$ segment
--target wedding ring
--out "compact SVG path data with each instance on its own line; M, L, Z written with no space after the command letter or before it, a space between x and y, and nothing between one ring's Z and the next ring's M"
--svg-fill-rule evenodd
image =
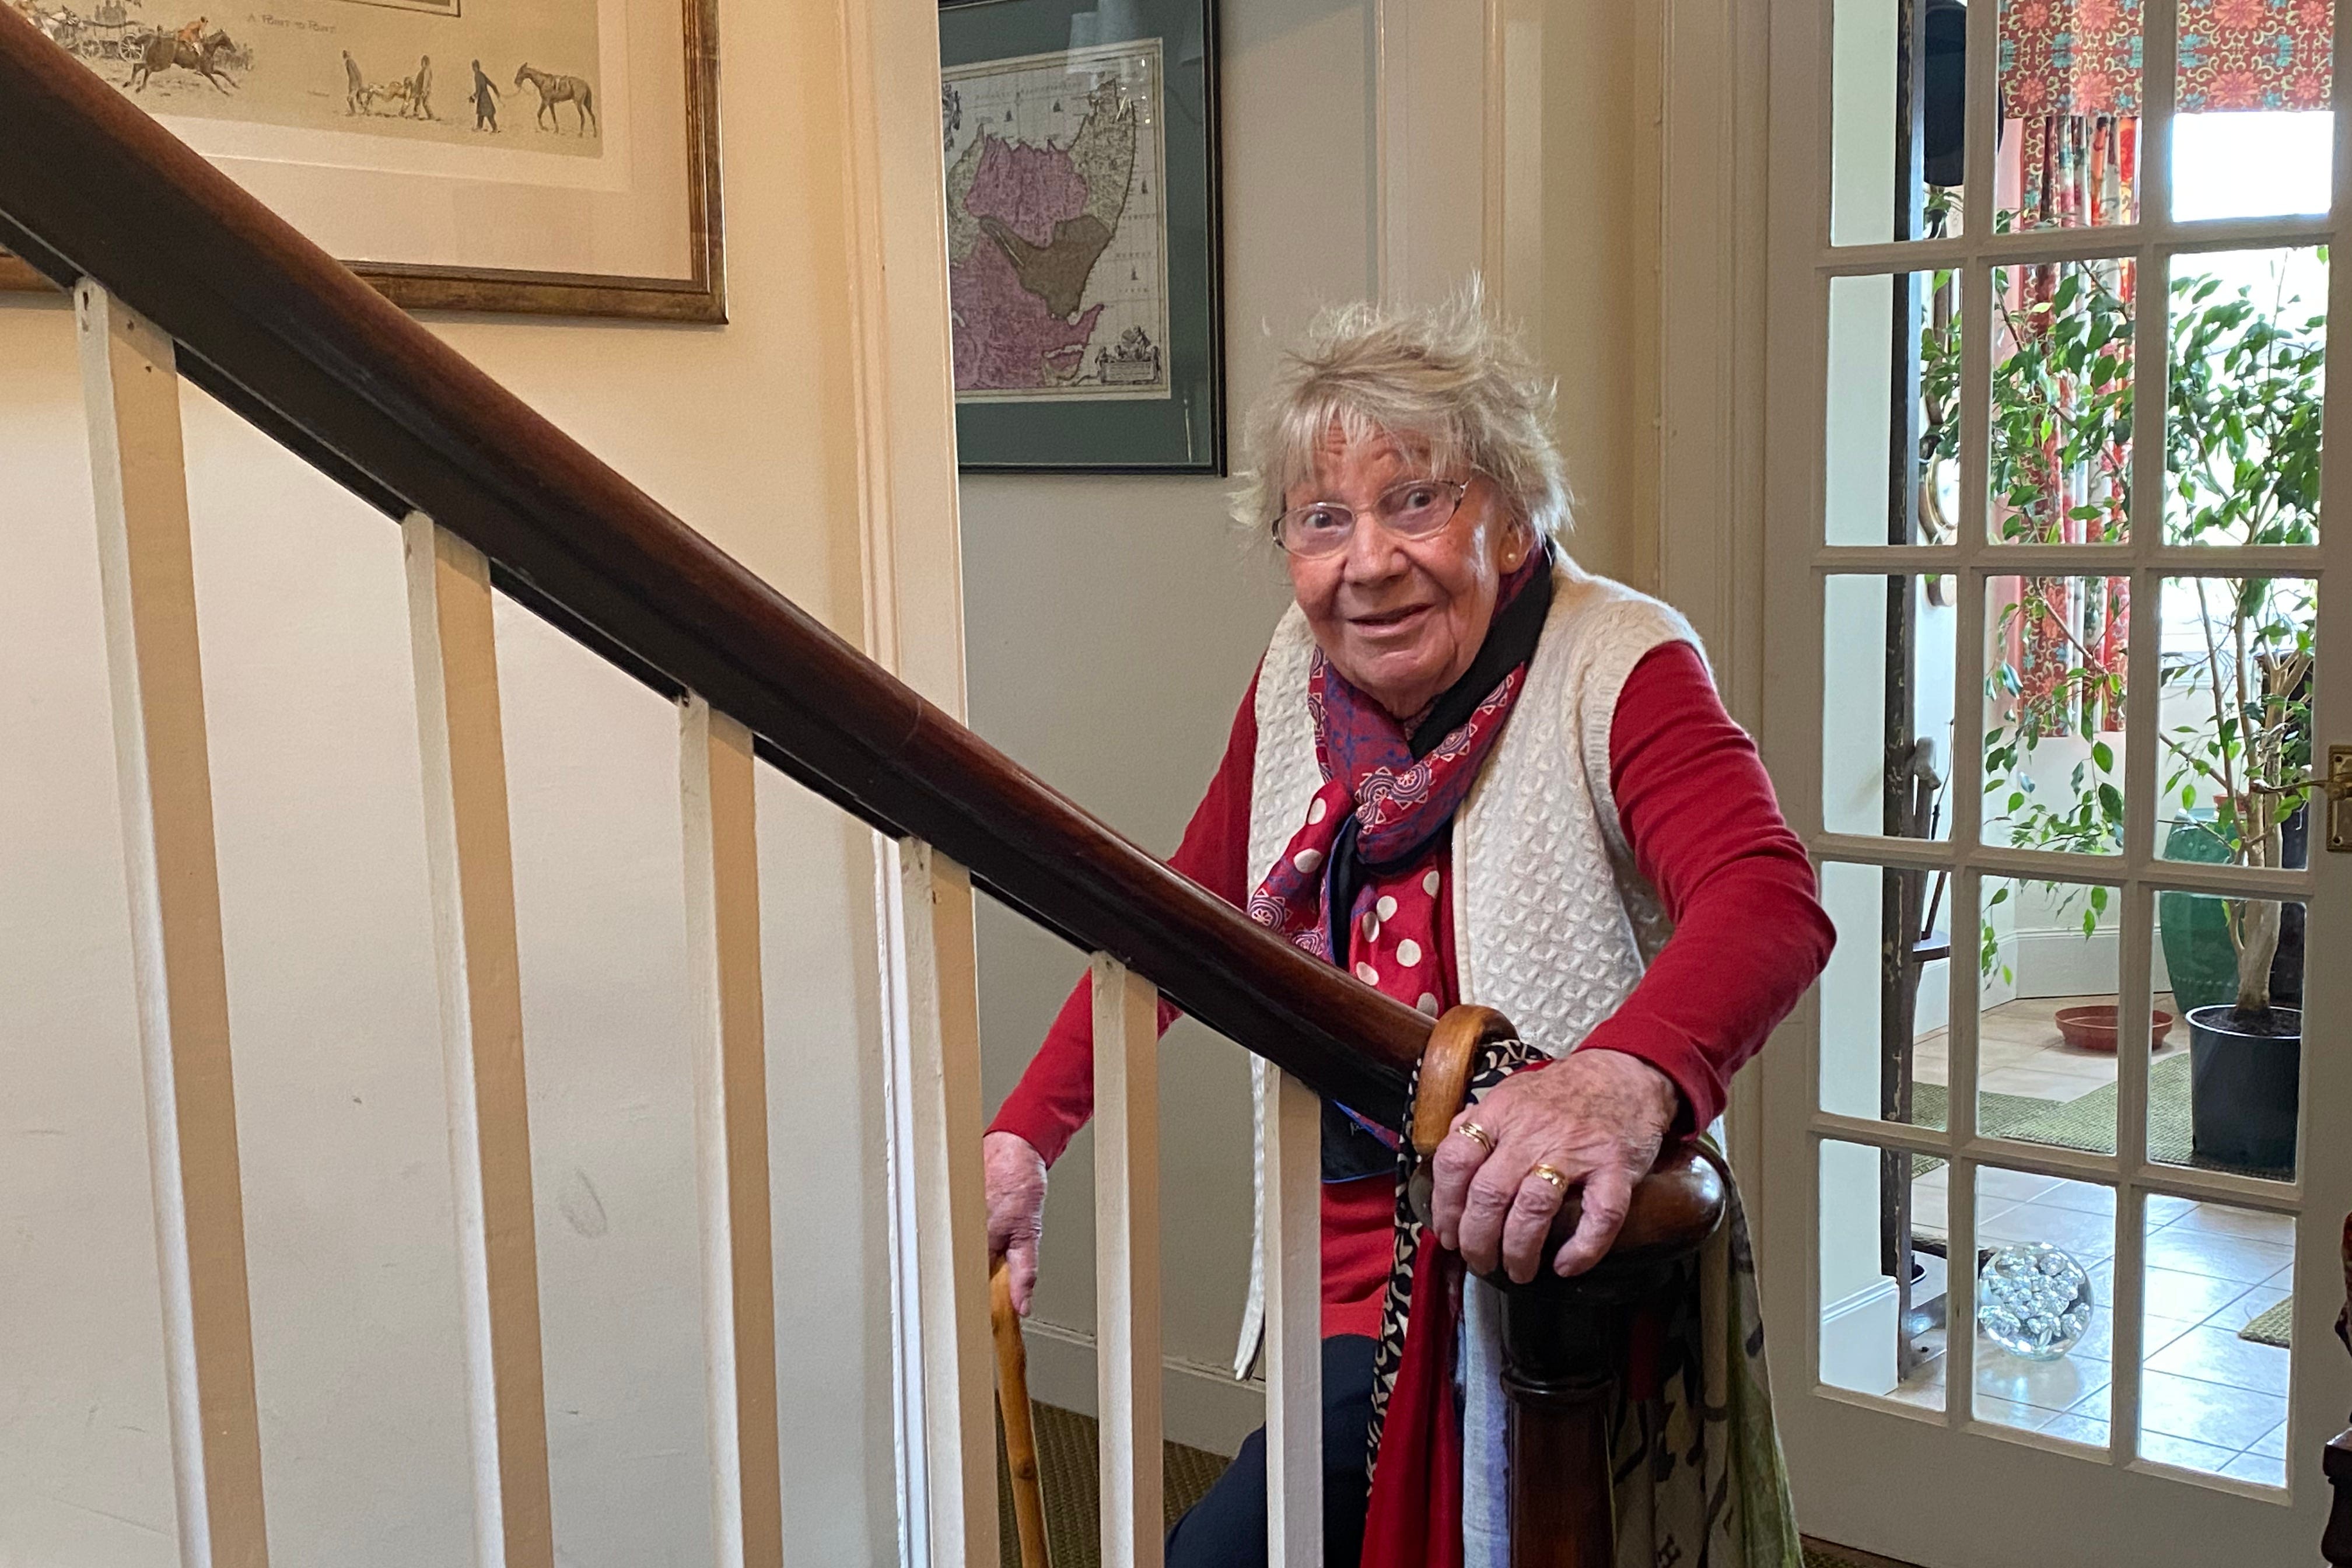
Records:
M1548 1164L1538 1163L1530 1169L1529 1175L1542 1180L1553 1186L1555 1190L1564 1194L1569 1188L1570 1181L1566 1174Z
M1470 1139L1481 1146L1485 1152L1491 1153L1496 1146L1492 1135L1475 1121L1465 1121L1454 1130L1457 1134Z

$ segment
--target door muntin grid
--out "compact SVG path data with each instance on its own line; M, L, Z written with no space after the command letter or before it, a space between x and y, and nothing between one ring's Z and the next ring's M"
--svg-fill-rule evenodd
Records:
M2337 643L2336 593L2315 539L2282 545L2185 543L2149 499L2168 496L2166 427L2171 302L2166 287L2142 287L2128 322L2128 361L2138 384L2124 428L2121 474L2142 521L2123 538L2012 543L1991 528L1989 391L1995 348L1989 333L1963 334L1959 432L1947 454L1957 468L1958 524L1946 539L1873 544L1853 530L1822 532L1832 443L1813 441L1807 523L1813 534L1806 640L1820 637L1835 578L1908 574L1955 584L1959 627L1951 691L1955 734L1981 737L1987 729L1985 609L2001 580L2063 576L2116 582L2154 607L2168 579L2295 576L2308 582L2321 635ZM1830 1110L1818 1008L1809 1033L1811 1253L1820 1257L1822 1146L1829 1142L1948 1159L1952 1168L1951 1235L1974 1235L1974 1172L1991 1165L2116 1188L2113 1415L2108 1461L2147 1469L2136 1443L2147 1207L2195 1197L2298 1215L2306 1197L2305 1173L2278 1183L2157 1165L2148 1158L2148 1064L2137 1051L2120 1054L2113 1153L2040 1146L1987 1135L1977 1124L1979 1027L1975 1008L1953 1005L1949 1020L1950 1113L1942 1129ZM1831 416L1830 293L1835 279L1950 274L1958 277L1962 321L1990 321L1995 268L2127 264L2142 280L2169 280L2177 262L2212 253L2326 246L2336 217L2289 210L2256 216L2171 214L2171 130L2178 79L2179 5L2150 2L2144 8L2141 198L2129 221L2101 227L2004 230L1989 222L1900 240L1857 234L1817 188L1805 196L1813 216L1811 338L1801 348L1825 427ZM2126 725L2108 744L2123 808L2108 854L2088 855L1988 840L1980 751L1965 743L1952 748L1945 832L1921 840L1859 831L1852 811L1827 829L1820 789L1796 803L1818 860L1874 871L1918 870L1944 877L1956 929L1974 929L1990 879L2049 879L2107 887L2117 940L2119 1037L2147 1037L2156 900L2168 890L2310 901L2321 883L2314 867L2276 870L2166 861L2156 793L2165 763L2156 724ZM1987 3L1969 8L1969 168L1990 168L1997 10ZM1949 1375L1958 1388L1972 1387L1973 1253L1954 1261ZM2120 654L2125 689L2156 693L2163 664L2159 637L2143 637ZM2346 210L2345 89L2335 85L2334 214ZM1836 61L1829 58L1815 77L1824 170L1832 124ZM1794 749L1824 771L1825 713L1816 700ZM1913 1417L1970 1426L1969 1400L1958 1397ZM2323 493L2344 492L2343 460L2323 446ZM2338 315L2343 280L2327 277L2326 315ZM1817 642L1807 667L1822 671L1828 649ZM1823 1383L1814 1345L1817 1392L1846 1399ZM2305 1052L2305 1104L2313 1075Z

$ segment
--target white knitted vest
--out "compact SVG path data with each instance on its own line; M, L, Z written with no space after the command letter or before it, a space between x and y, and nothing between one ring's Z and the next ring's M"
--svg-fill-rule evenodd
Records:
M1615 706L1625 680L1644 654L1669 641L1699 642L1686 620L1664 604L1564 562L1554 569L1554 596L1541 639L1503 735L1456 818L1450 879L1460 1001L1498 1008L1528 1041L1556 1056L1572 1049L1630 994L1670 930L1654 893L1637 875L1612 793L1609 749ZM1277 627L1258 674L1249 861L1254 887L1303 824L1309 802L1323 784L1306 697L1314 644L1302 612L1293 605ZM1265 1151L1273 1069L1254 1057L1255 1215L1251 1285L1234 1373L1244 1378L1255 1358L1264 1323Z

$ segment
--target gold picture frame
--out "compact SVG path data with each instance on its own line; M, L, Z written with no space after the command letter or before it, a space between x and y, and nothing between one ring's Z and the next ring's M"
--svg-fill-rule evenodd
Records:
M671 205L684 208L683 268L662 273L475 265L464 262L351 260L346 263L392 301L411 310L723 323L727 320L719 101L717 0L667 0L676 5L682 47L683 190L671 193ZM0 0L31 18L76 54L86 54L93 46L68 34L78 5L119 20L125 16L123 0ZM52 285L23 260L0 250L0 292L49 291ZM666 0L601 0L604 13L621 12L641 31ZM519 116L530 107L518 77L514 110ZM310 227L286 202L272 202L299 226ZM173 0L145 0L144 9L154 14ZM353 67L352 84L357 89L362 78ZM120 44L112 58L129 59Z

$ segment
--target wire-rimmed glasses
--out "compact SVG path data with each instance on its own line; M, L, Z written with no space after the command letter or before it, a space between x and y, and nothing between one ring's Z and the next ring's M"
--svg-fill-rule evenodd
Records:
M1416 540L1428 537L1444 528L1459 510L1469 487L1466 481L1426 478L1403 480L1383 491L1370 508L1370 515L1382 529L1402 538ZM1292 555L1307 558L1327 556L1344 549L1352 536L1358 515L1356 510L1334 501L1318 501L1286 510L1275 520L1272 534L1279 547Z

